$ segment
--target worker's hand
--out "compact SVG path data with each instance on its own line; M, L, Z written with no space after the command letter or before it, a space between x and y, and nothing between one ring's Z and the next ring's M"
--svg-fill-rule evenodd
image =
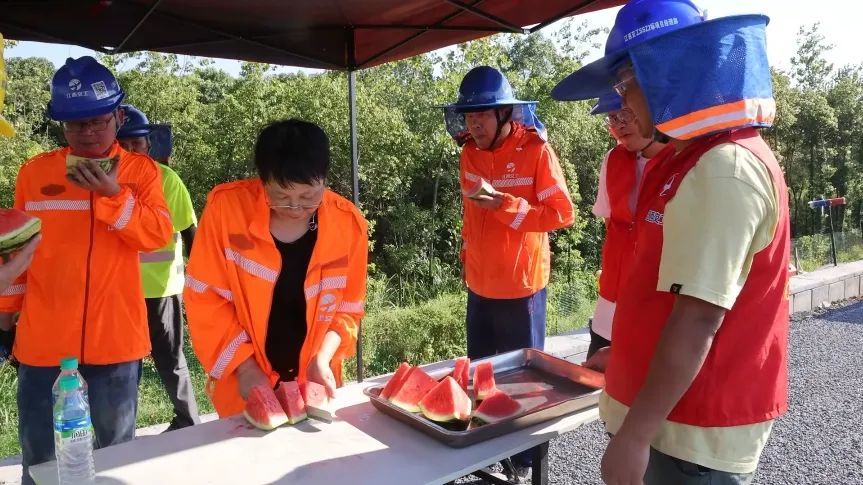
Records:
M27 269L31 262L37 247L42 238L41 234L38 234L30 240L21 250L10 256L10 260L0 266L0 292L4 291Z
M245 361L237 367L238 386L241 397L246 400L249 394L254 387L261 385L270 386L269 380L260 368L252 355Z
M601 477L605 484L612 485L643 485L644 476L648 465L650 450L650 443L641 441L629 436L621 429L611 440L604 454L601 464Z
M582 363L582 366L604 373L607 366L611 351L610 345L597 350L587 361Z
M117 174L119 163L115 163L109 172L105 173L99 164L92 160L84 160L72 169L66 177L76 185L84 189L105 197L112 197L118 194L121 189L117 181Z
M481 195L474 198L468 199L481 208L490 210L494 210L498 209L502 205L504 196L503 192L496 192L491 195Z
M308 380L324 386L329 397L335 398L336 381L328 359L318 353L309 364L306 375Z

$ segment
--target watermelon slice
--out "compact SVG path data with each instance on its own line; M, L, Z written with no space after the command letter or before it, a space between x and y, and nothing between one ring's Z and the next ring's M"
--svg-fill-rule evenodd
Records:
M456 420L467 421L470 417L472 404L470 398L453 377L446 377L443 381L438 384L419 401L419 407L424 416L433 421L440 422L446 422Z
M467 392L469 380L469 373L470 359L467 357L458 357L455 361L453 377L463 390Z
M439 383L418 367L413 367L409 372L400 388L391 396L390 401L395 405L409 412L419 412L420 410L418 403L433 388Z
M474 391L477 401L481 401L490 396L496 391L493 366L489 360L478 364L475 369L474 373L473 384Z
M474 417L485 423L490 424L514 417L520 414L523 410L523 406L504 392L498 390L483 400L474 413Z
M41 220L17 209L0 209L0 254L5 255L16 251L22 248L27 242L38 234L41 230Z
M307 418L305 402L296 381L282 381L279 385L276 391L276 395L281 406L286 414L287 421L291 424L295 424Z
M326 389L323 385L310 381L306 381L299 386L301 395L305 405L318 408L325 408L329 402L329 397L327 394Z
M406 362L402 362L391 379L387 383L381 392L380 397L384 399L389 399L392 394L400 388L411 368L411 366Z
M271 430L288 422L289 419L272 389L265 385L259 385L252 389L246 401L246 405L243 413L246 419L254 426L263 430Z

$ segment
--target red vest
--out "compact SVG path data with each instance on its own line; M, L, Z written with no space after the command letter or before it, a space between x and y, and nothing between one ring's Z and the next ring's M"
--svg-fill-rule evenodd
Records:
M609 153L606 165L606 186L612 215L606 221L606 232L602 248L601 273L599 283L599 294L607 301L616 302L618 298L618 289L624 280L625 271L630 268L635 251L634 219L629 203L630 195L640 182L636 180L637 154L626 149L622 144L618 144ZM667 147L654 158L662 158L666 154L670 154L673 148ZM644 170L649 170L647 165Z
M733 307L727 312L706 359L695 379L668 417L671 421L703 427L724 427L757 423L775 418L787 410L788 261L790 248L787 191L782 172L770 149L753 128L699 139L678 154L657 163L645 175L636 216L637 248L630 277L620 291L613 327L613 348L606 374L606 392L618 401L630 407L644 383L657 343L676 300L671 288L656 291L663 239L662 223L666 204L673 198L680 183L705 152L722 143L734 142L754 153L769 170L778 193L779 219L774 238L768 246L755 255L748 277Z

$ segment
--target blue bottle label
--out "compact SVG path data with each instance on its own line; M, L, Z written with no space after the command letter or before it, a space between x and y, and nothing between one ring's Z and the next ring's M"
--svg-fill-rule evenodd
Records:
M59 434L61 440L65 443L77 443L86 440L90 440L92 436L92 425L90 416L80 418L63 420L55 420L54 425L55 432Z

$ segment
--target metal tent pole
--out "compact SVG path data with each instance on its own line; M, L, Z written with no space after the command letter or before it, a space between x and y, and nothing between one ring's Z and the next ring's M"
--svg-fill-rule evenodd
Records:
M357 131L356 100L356 71L351 69L348 73L348 89L350 129L351 157L352 191L352 199L354 204L359 206L358 142ZM363 366L363 345L361 326L358 328L357 343L357 378L358 382L362 382L364 377Z

